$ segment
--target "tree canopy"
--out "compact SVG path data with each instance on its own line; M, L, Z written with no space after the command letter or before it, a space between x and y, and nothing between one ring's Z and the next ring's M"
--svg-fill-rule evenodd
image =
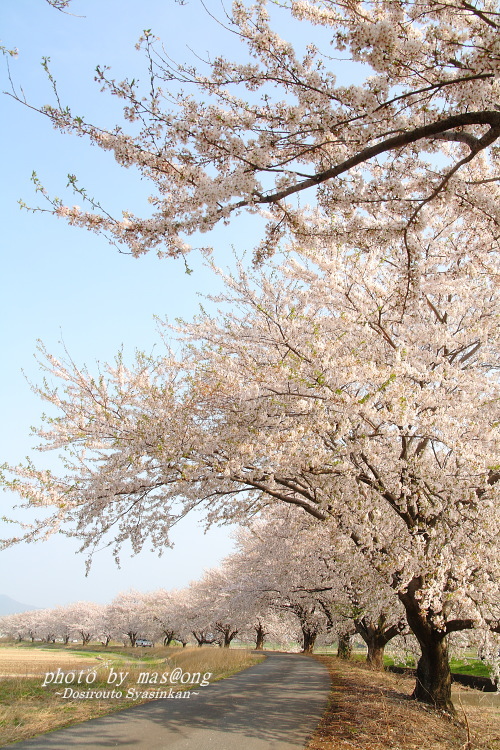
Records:
M40 109L60 130L88 138L95 145L111 152L123 167L136 167L151 186L152 216L136 217L124 205L122 217L113 217L72 179L79 196L87 200L87 211L50 198L53 210L71 223L102 232L137 255L153 249L170 256L187 253L191 241L241 212L262 213L267 221L267 232L254 252L258 261L275 251L284 236L321 232L325 240L363 248L399 246L411 272L416 272L419 255L426 250L428 215L440 213L443 231L459 230L462 241L473 246L481 243L484 231L497 237L499 220L498 163L500 127L499 54L499 11L492 0L342 2L338 0L297 0L284 3L278 13L275 4L262 0L249 7L237 0L226 20L227 33L241 39L244 62L227 60L223 55L191 65L173 62L150 30L145 31L138 45L146 53L149 85L144 88L134 76L118 82L105 67L97 68L97 78L106 92L124 100L124 120L111 129L76 116L59 99ZM302 52L274 31L283 13L300 23L311 42ZM357 65L352 74L359 82L342 81L345 63ZM305 195L312 208L299 201L301 193L311 188ZM318 228L318 212L330 220ZM319 35L311 25L324 27Z

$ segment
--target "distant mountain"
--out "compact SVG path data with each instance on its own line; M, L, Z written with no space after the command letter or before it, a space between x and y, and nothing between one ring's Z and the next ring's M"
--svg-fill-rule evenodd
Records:
M38 608L30 605L24 604L13 599L8 596L0 594L0 616L5 615L17 613L24 612L37 609Z

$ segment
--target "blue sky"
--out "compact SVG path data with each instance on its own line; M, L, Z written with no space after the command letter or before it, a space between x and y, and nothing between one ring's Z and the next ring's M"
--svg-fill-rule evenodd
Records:
M53 354L62 353L61 339L77 364L109 361L123 344L125 357L138 349L149 351L160 345L152 316L189 319L197 310L201 294L216 291L214 278L194 253L187 259L194 272L187 276L182 261L160 260L153 254L137 259L119 253L101 237L69 226L48 214L33 214L19 210L19 198L31 206L40 204L29 178L34 170L51 195L61 195L69 205L82 201L65 194L66 177L69 172L114 215L126 208L136 213L147 212L150 187L133 172L117 166L111 154L90 146L85 140L55 132L46 118L4 95L1 99L2 195L0 206L2 260L1 337L2 354L0 460L15 463L32 454L35 441L30 435L30 426L39 424L43 406L27 384L41 380L33 355L39 338ZM51 92L40 62L47 55L63 100L77 114L101 125L113 126L120 118L120 101L101 93L93 79L96 65L109 65L118 81L127 76L147 79L143 58L133 47L146 27L160 37L169 55L179 61L194 61L192 50L201 56L222 54L239 60L244 52L236 36L228 33L206 14L199 0L189 0L183 4L170 0L72 0L71 15L58 12L42 0L2 0L0 7L0 37L6 48L18 47L19 57L9 63L15 85L22 88L28 101L38 106L51 102ZM159 558L148 550L131 559L125 549L119 571L109 550L97 554L89 577L85 577L84 556L76 554L77 542L57 536L36 545L20 545L0 553L0 569L4 571L0 592L28 604L47 607L78 600L108 601L120 591L133 587L145 590L180 587L199 577L204 569L215 565L233 549L229 528L214 528L205 535L199 517L188 518L173 533L174 548ZM259 224L254 217L242 217L231 227L214 231L209 237L217 264L231 263L233 245L239 254L255 247L260 239ZM303 48L313 36L327 41L326 31L303 24L287 24L285 36ZM336 65L344 83L361 78L359 67L344 63ZM40 465L57 468L56 459L46 453L35 457ZM219 0L207 0L207 7L220 19L224 9ZM3 514L10 515L15 496L2 495ZM3 90L10 88L5 64L0 69Z
M1 319L1 461L16 462L33 453L34 439L30 435L30 426L39 424L43 405L31 391L22 371L30 381L40 380L34 356L37 339L42 339L52 353L61 352L61 337L75 361L89 364L110 360L123 344L125 354L159 345L153 315L190 318L200 302L198 293L214 290L213 278L194 255L188 259L194 274L186 275L183 262L160 260L154 255L136 259L120 254L102 238L69 226L47 214L31 214L18 208L18 198L33 206L40 204L29 179L34 169L52 194L63 195L67 172L75 173L92 194L97 194L113 211L128 208L139 211L146 206L149 185L116 165L112 157L81 140L55 132L45 118L3 95L1 101L2 184L1 219L2 272ZM15 84L22 87L29 101L38 105L50 102L50 92L39 61L48 55L63 98L77 113L112 124L116 120L117 102L100 93L93 79L96 64L111 65L116 76L136 75L143 61L133 47L144 28L151 28L166 44L173 57L183 60L190 56L188 46L199 51L228 49L233 42L205 15L197 2L187 5L161 0L73 0L70 16L56 11L42 0L2 0L0 12L2 44L19 49L19 57L9 63ZM119 591L132 587L144 590L179 587L200 576L203 569L217 564L233 548L228 529L213 529L205 535L198 518L187 518L172 535L176 546L160 557L146 550L132 559L125 551L119 571L107 549L97 555L89 577L85 578L84 555L76 555L77 542L59 536L39 544L21 545L0 553L1 593L35 606L52 606L78 600L110 601ZM229 256L238 235L218 232L212 237L218 260ZM3 493L1 515L9 514L16 497ZM46 453L35 457L40 465L57 466L55 459ZM250 224L245 230L249 250L254 243ZM8 89L6 68L1 66L2 90ZM70 204L82 202L69 197Z

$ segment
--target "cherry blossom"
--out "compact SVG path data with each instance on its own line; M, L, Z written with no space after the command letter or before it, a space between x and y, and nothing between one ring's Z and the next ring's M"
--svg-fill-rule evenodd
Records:
M317 231L315 211L329 219L321 231L332 241L360 247L400 247L410 266L418 265L418 255L425 251L428 214L440 212L447 227L460 227L463 245L476 246L499 223L498 140L500 135L499 12L495 0L423 2L376 0L346 3L335 0L287 0L279 11L262 0L249 7L236 0L227 21L227 32L241 40L241 59L232 62L221 55L203 62L177 64L169 59L151 30L146 30L137 45L147 60L149 88L140 88L139 75L119 81L104 67L97 67L97 80L104 91L124 101L124 121L109 129L74 115L57 94L54 103L39 109L59 130L87 138L93 144L113 154L120 166L137 168L151 186L152 216L138 217L124 206L122 216L114 217L70 175L69 183L86 205L81 209L48 197L37 179L36 187L51 203L48 209L72 224L105 234L137 256L153 249L164 255L185 255L193 240L244 211L265 216L268 229L254 253L258 261L273 253L287 234L299 239ZM296 49L278 34L285 18L302 26L302 34L312 41L305 50ZM344 80L344 63L355 64L359 81ZM305 190L313 210L298 200ZM48 71L51 86L55 87L54 76Z

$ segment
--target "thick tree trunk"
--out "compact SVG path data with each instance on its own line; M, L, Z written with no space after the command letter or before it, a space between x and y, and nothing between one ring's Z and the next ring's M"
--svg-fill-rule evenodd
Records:
M163 643L164 646L169 647L175 636L175 631L171 629L167 630L164 629L163 632L164 636Z
M352 636L350 633L347 633L339 635L338 643L337 656L344 659L350 659L352 652Z
M413 694L415 699L428 703L452 713L456 713L451 698L451 674L449 664L447 643L444 638L428 640L424 647L421 643L422 653L417 665L416 684Z
M192 631L192 633L195 638L197 642L199 647L201 647L204 645L210 645L215 641L207 639L206 634L203 632L197 633L196 631Z
M303 646L302 653L307 654L313 652L314 647L317 636L317 633L308 629L302 628L303 638Z
M367 647L367 663L374 669L383 670L383 660L385 647L390 640L403 630L404 625L403 621L387 625L387 619L385 614L381 613L377 621L373 621L366 617L354 620L356 631L363 639Z
M255 626L256 636L256 650L263 650L264 641L265 633L264 628L260 622Z
M374 640L369 644L367 644L368 649L367 656L367 662L373 669L378 670L383 670L384 665L383 664L385 645L381 645Z
M427 612L422 611L420 604L415 595L421 587L420 579L414 579L410 584L407 591L399 596L406 610L407 619L411 629L418 641L421 649L421 656L418 662L416 676L416 684L412 697L418 700L432 705L451 714L456 714L451 698L451 676L445 630L439 629L433 624Z
M233 630L230 624L225 624L221 622L217 622L215 626L218 633L222 636L220 640L220 646L225 648L229 648L232 641L237 635L238 631L237 629Z

